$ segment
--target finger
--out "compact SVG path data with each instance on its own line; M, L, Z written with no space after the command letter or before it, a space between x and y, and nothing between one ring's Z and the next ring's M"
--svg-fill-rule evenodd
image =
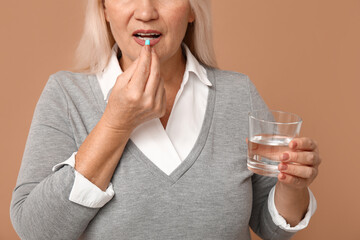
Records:
M303 165L292 164L280 163L278 166L279 171L282 173L284 173L289 174L293 176L302 178L307 179L314 179L317 175L318 171L317 168Z
M318 153L314 152L302 151L298 151L300 152L285 152L281 154L280 160L284 162L291 162L298 163L304 165L312 166L319 165L320 163L320 159Z
M130 85L135 86L135 88L140 90L143 91L149 76L150 70L151 61L151 57L150 46L146 45L144 45L144 46L141 50L137 67L129 83Z
M117 84L124 85L128 83L134 74L138 64L139 58L137 58L123 73L118 76L116 81L115 85Z
M107 95L107 99L110 99L110 95L112 94L113 90L117 89L118 88L123 88L130 80L134 73L137 66L138 60L137 58L130 66L128 69L117 77L114 87L110 89L110 90Z
M294 186L297 188L302 188L307 187L309 181L306 179L301 178L296 176L294 176L284 173L280 173L278 176L278 180L283 183Z
M294 138L289 144L290 149L294 151L297 150L308 151L312 151L317 150L317 143L313 140L309 138L305 137L301 138Z
M281 161L281 155L279 152L280 150L282 154L282 152L289 149L286 147L282 147L282 149L275 149L274 147L270 146L266 146L263 144L258 143L251 141L249 141L248 145L248 149L252 155L258 155L264 158L266 158L275 161Z
M151 64L149 77L147 81L145 89L145 93L149 95L150 96L155 97L157 90L159 86L160 80L160 64L158 56L154 48L152 48L151 53Z

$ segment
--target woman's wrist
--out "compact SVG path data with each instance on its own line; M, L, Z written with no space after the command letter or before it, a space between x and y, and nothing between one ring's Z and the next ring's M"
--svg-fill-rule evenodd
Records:
M285 218L288 224L293 227L297 225L304 217L307 211L309 203L309 193L307 187L303 188L294 188L285 184L281 182L277 182L275 191L275 195L274 199L276 208L280 215Z
M107 108L106 108L104 113L99 122L98 123L103 130L109 134L123 138L126 137L130 137L130 136L132 132L136 127L132 125L133 121L124 119L116 119L116 123L114 123L114 116L112 116L111 112L112 111Z
M130 136L131 132L129 131L118 131L108 126L106 122L102 118L90 133L80 147L76 155L75 169L90 181L104 191L108 185L115 169L122 155L125 146Z

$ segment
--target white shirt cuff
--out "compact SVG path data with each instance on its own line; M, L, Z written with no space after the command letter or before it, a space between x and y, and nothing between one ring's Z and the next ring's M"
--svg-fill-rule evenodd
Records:
M268 201L268 208L271 216L274 223L282 229L289 232L296 232L303 229L307 227L312 216L315 213L317 206L316 200L313 194L309 188L308 188L310 200L307 212L304 218L300 221L298 225L291 227L286 221L278 212L276 208L274 198L275 192L275 185L271 190L269 194Z
M70 193L69 200L80 205L92 208L101 208L114 197L114 191L111 182L105 192L100 189L81 174L75 170L75 178L74 183L72 189ZM77 152L74 152L69 159L63 162L56 165L52 168L52 171L56 171L65 165L71 165L74 169L75 163L75 156Z

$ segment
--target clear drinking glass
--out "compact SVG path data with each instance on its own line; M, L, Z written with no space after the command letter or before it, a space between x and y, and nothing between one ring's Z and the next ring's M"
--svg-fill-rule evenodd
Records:
M298 116L292 113L270 110L261 110L259 111L254 111L249 113L249 127L248 150L247 166L249 170L253 171L254 173L266 176L275 177L279 174L278 165L280 162L280 157L282 153L289 150L289 144L293 138L299 135L302 122L302 119Z

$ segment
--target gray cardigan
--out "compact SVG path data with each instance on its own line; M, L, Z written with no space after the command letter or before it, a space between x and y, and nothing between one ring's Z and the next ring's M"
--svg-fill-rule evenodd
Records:
M11 220L16 231L22 239L105 239L212 239L216 240L239 239L250 239L249 226L260 236L265 239L288 239L294 234L282 230L273 223L267 205L268 194L277 179L254 175L248 170L246 162L247 148L245 140L248 133L248 112L254 109L262 109L266 106L249 79L242 74L207 68L208 77L213 86L209 88L208 102L204 120L199 137L189 155L176 170L168 176L155 165L129 140L112 178L115 194L114 198L103 207L98 209L88 208L69 201L69 196L74 180L74 169L68 165L55 172L50 171L53 166L69 158L72 153L76 151L101 117L106 106L96 76L67 72L59 72L51 76L37 104L27 141L17 182L11 204Z

